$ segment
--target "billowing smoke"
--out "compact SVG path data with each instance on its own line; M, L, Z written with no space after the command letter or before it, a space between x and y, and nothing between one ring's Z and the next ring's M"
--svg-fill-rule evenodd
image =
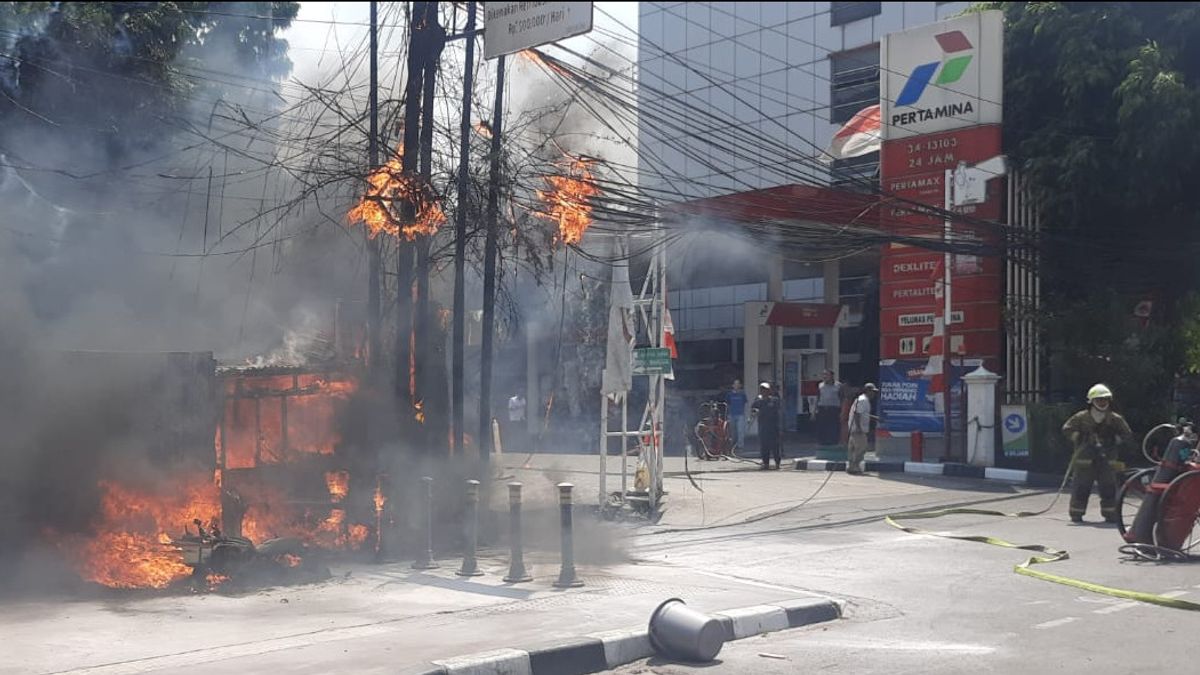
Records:
M168 4L112 11L107 39L72 31L80 17L77 3L9 3L0 14L0 196L0 371L6 385L0 403L5 439L0 450L0 539L11 543L0 550L0 568L33 549L25 546L48 530L85 530L97 504L96 480L115 477L133 483L155 483L164 473L192 463L212 471L213 392L178 388L171 374L191 367L197 387L212 387L217 363L293 364L328 358L338 300L359 300L364 292L361 238L334 224L320 209L280 208L297 194L278 127L289 116L274 78L287 73L286 44L273 38L270 22L241 33L230 23L249 11L181 23L208 34L203 42L192 40L155 72L155 38L138 25L179 20L163 14L184 11ZM195 395L191 404L165 398Z

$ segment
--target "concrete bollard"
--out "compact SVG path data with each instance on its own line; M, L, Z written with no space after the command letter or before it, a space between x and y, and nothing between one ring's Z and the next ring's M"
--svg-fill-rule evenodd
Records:
M432 494L433 478L427 476L421 478L422 487L421 496L423 502L422 525L424 530L423 535L423 548L418 558L412 565L412 569L433 569L438 567L433 557L432 542L433 499Z
M650 620L648 634L651 645L657 654L675 660L697 663L711 662L720 653L726 639L726 630L719 620L689 608L679 598L672 598L661 604L653 613Z
M572 496L573 484L567 483L558 483L561 518L562 538L562 564L559 579L552 585L559 588L578 587L584 585L576 576L573 548L573 501Z
M457 572L457 576L479 576L484 574L478 570L477 557L478 522L479 492L480 482L476 480L468 480L466 493L467 505L465 516L466 538L464 557L461 569Z
M523 558L522 527L521 505L522 501L522 483L518 482L508 483L510 511L510 541L511 549L510 570L503 580L509 583L527 582L532 580L531 576L527 573Z

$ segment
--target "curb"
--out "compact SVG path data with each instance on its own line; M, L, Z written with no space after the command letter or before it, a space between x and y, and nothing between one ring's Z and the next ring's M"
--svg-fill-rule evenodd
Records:
M502 649L435 661L428 668L405 671L411 675L583 675L605 671L655 655L645 628L604 632L530 649ZM736 640L771 632L804 626L841 618L842 606L839 601L826 598L803 598L712 613L726 628L727 640Z
M952 462L942 463L867 461L863 463L865 471L881 473L902 473L932 476L941 476L990 480L1022 484L1034 487L1056 487L1062 483L1062 476L1021 470L977 466ZM804 471L826 471L830 472L845 471L847 466L846 461L807 460L799 459L795 461L794 469Z

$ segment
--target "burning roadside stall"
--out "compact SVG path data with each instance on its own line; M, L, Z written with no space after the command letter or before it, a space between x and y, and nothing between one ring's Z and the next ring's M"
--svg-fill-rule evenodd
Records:
M62 356L55 371L72 374L64 383L95 395L82 397L79 410L64 411L82 425L68 439L59 434L67 455L80 458L78 472L58 478L65 492L79 491L68 507L44 512L39 534L82 580L114 589L209 589L267 583L311 582L329 575L323 564L332 554L374 553L381 544L386 495L372 464L361 460L343 436L360 380L355 360L300 366L218 366L209 353L143 355L90 353ZM51 388L43 394L50 400L72 400L68 393ZM107 394L112 405L89 409Z

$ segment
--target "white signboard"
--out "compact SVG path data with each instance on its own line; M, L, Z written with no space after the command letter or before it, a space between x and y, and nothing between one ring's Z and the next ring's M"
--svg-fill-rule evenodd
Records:
M986 124L999 124L1002 118L1003 30L1002 12L993 10L975 13L938 23L884 36L881 46L881 118L884 140L900 138Z
M488 2L483 4L485 15L484 51L486 59L520 51L591 31L593 24L593 2Z
M897 325L902 328L907 328L917 326L933 326L935 318L935 313L930 312L915 314L902 314L898 316ZM964 322L964 312L961 310L954 310L951 314L951 324L960 323Z

